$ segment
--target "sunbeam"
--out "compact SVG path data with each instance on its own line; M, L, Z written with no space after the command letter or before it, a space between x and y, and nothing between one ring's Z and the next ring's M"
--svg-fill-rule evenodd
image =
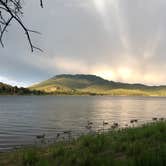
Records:
M128 34L127 32L125 23L123 15L121 12L121 10L119 8L118 0L93 0L93 3L96 10L100 16L105 29L108 31L108 35L111 34L111 28L112 24L115 24L117 28L119 36L119 39L124 49L126 55L127 54L131 54L129 50L130 50L130 46ZM111 22L111 17L115 18L116 22Z
M94 2L94 4L96 8L99 13L104 14L106 11L106 0L93 0Z
M104 27L108 32L110 28L110 24L108 12L108 5L110 5L110 2L113 0L107 1L109 0L93 0L93 4L97 12L100 16L103 24L104 24Z

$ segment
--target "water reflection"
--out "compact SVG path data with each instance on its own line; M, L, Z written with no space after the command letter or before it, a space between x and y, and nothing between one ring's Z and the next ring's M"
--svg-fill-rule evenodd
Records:
M137 97L110 97L84 96L80 97L76 96L68 97L63 96L59 97L47 96L29 96L19 97L1 96L0 99L0 148L7 147L14 145L30 143L34 139L37 134L45 133L48 137L55 136L59 132L65 130L71 130L75 132L79 132L85 130L85 126L88 120L89 121L93 122L94 129L102 126L103 121L106 121L110 123L117 122L121 125L125 125L127 123L132 119L139 119L139 121L145 121L149 120L153 117L166 117L166 98L159 98Z

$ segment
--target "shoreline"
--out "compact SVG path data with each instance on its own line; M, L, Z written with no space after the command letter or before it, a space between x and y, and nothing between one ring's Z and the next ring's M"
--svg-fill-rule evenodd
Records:
M36 95L26 94L20 95L14 94L16 95L8 94L0 94L0 98L2 96L102 96L106 97L104 96L108 97L106 96L111 97L161 97L165 98L166 96L166 95L117 95L103 94L94 94L96 95L92 94L94 95L88 94L81 94L83 95L77 94L79 95L75 94L71 95L72 94L50 94L40 95Z
M73 140L69 142L64 142L64 141L53 144L46 147L30 147L28 148L24 147L12 152L8 152L0 153L0 164L6 166L12 165L13 166L30 165L34 165L43 166L43 163L47 163L44 165L50 166L54 163L55 166L60 162L62 166L79 165L85 165L85 163L92 163L89 165L110 165L111 162L113 166L114 165L127 165L132 163L133 166L137 166L139 161L141 166L147 165L144 163L150 162L150 165L153 166L157 165L162 166L166 163L165 157L166 153L166 136L166 121L161 121L153 123L145 124L142 127L128 128L120 130L93 135L91 134L82 136L77 139Z
M114 132L131 129L140 128L147 125L152 125L156 123L160 123L165 122L166 124L166 118L159 118L155 117L146 121L145 122L137 119L130 120L128 123L121 125L120 123L112 122L112 124L106 121L106 123L105 125L103 120L103 126L93 128L93 122L87 122L87 126L85 126L85 128L84 132L82 131L75 133L71 130L63 130L56 133L54 137L44 137L48 135L46 135L42 138L38 139L38 135L36 135L36 139L35 139L30 143L22 144L14 146L3 148L0 149L0 154L3 153L13 152L17 150L23 149L31 147L35 147L35 146L39 148L43 146L47 146L46 147L50 146L54 144L58 144L60 142L71 142L71 140L78 139L83 136L90 135L95 135L109 133ZM58 134L59 135L58 140L56 134ZM108 125L110 126L107 126ZM81 134L78 134L79 133ZM40 142L41 141L43 142Z

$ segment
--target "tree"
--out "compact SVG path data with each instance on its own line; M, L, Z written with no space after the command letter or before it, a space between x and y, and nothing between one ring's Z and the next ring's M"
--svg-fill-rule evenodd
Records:
M22 6L23 0L0 0L0 42L2 46L3 47L4 47L3 38L4 35L7 30L8 26L13 22L19 23L17 24L22 28L25 33L30 46L31 51L32 51L33 53L34 49L38 49L38 50L42 51L41 49L33 45L30 35L30 33L39 33L39 32L28 29L24 24L22 20L23 10L22 11ZM43 9L43 0L38 0L40 1L40 5Z

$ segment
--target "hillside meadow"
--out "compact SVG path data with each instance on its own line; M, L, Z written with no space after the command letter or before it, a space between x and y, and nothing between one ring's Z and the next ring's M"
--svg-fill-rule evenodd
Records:
M55 95L61 94L61 95L65 94L66 95L102 95L123 96L166 96L166 86L149 86L141 84L130 84L117 82L109 81L97 76L93 75L58 75L56 76L51 78L47 80L31 86L28 88L31 90L43 91L43 92Z

